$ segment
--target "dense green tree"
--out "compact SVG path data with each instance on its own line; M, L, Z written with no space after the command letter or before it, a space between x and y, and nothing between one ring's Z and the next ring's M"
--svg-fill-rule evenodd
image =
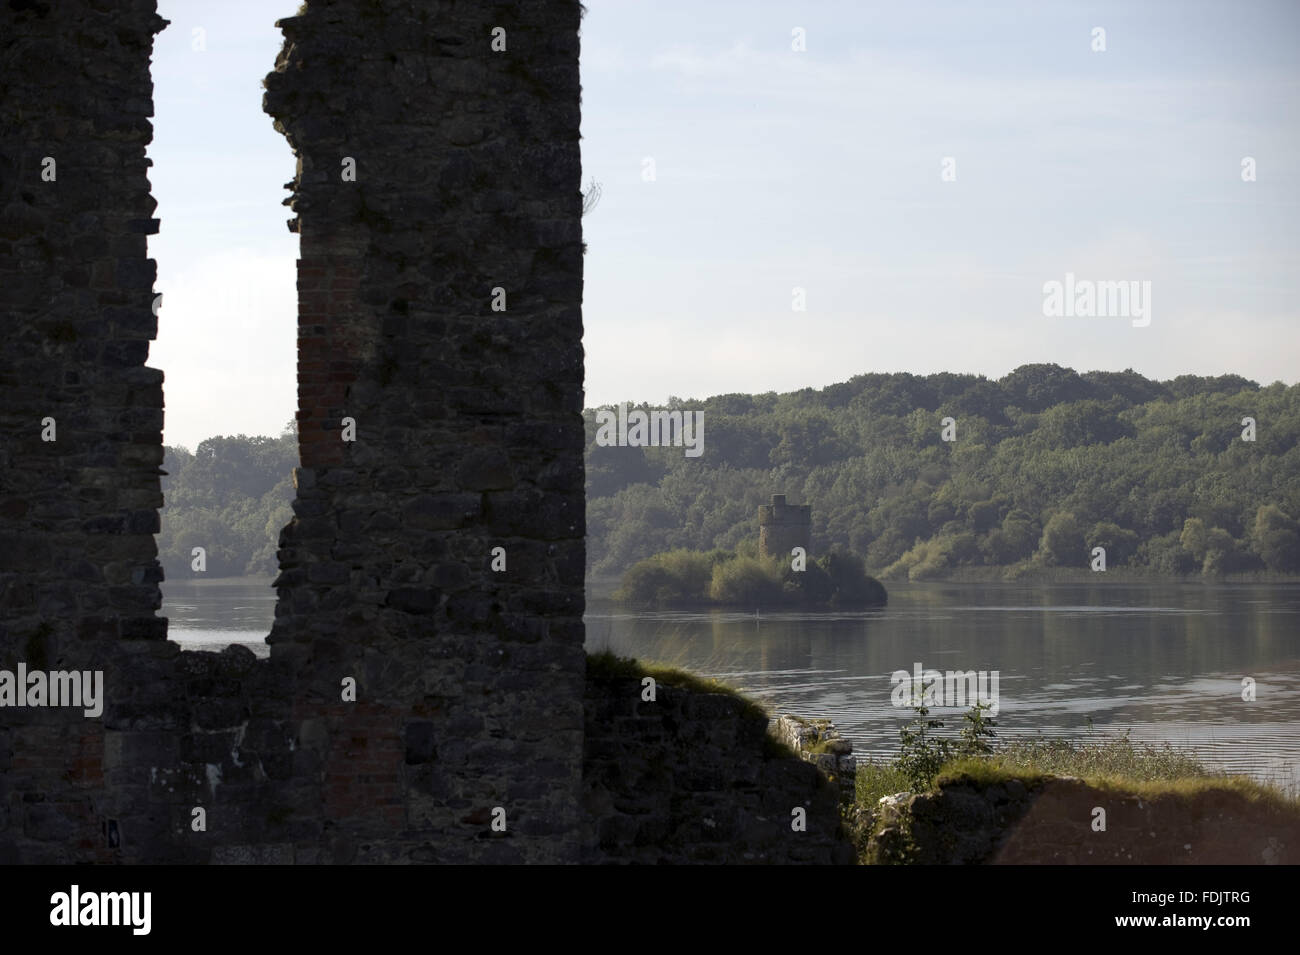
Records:
M979 534L986 534L999 524L1002 507L998 501L992 500L973 501L968 512L973 531Z
M831 605L841 607L858 607L884 604L886 599L885 590L879 582L867 575L862 558L849 552L833 550L818 559L816 563L829 580Z
M795 464L807 467L829 463L844 458L848 445L838 436L832 416L825 411L809 411L792 417L781 431L777 442L770 452L770 460L773 465Z
M1300 573L1300 524L1274 504L1265 504L1258 509L1252 531L1253 544L1256 551L1270 570L1287 573Z
M1009 564L1030 557L1040 537L1038 526L1028 513L1020 509L1014 509L1007 514L1002 524L1001 531L1004 550L998 563Z
M650 483L658 479L662 473L652 469L643 450L638 447L597 446L593 441L588 447L586 460L588 493L594 497L608 497L633 484Z
M1152 381L1132 371L1078 373L1054 364L1022 365L999 381L961 374L865 374L820 390L809 388L787 394L727 395L698 402L707 419L705 456L689 461L673 449L650 449L651 476L606 494L605 471L593 466L588 501L588 556L596 574L620 573L638 559L672 547L740 547L757 537L756 509L773 491L812 505L814 554L838 547L863 555L873 572L937 578L974 564L1016 568L1035 557L1084 569L1091 547L1104 546L1111 566L1174 574L1289 567L1290 528L1271 514L1256 533L1259 508L1271 504L1289 516L1300 511L1300 388L1277 383L1264 388L1240 376L1184 376L1171 382ZM1079 537L1061 541L1064 517L1047 529L1054 515L1071 514ZM1240 420L1248 415L1258 422L1256 442L1242 442ZM941 441L941 417L957 419L957 442ZM1195 518L1186 543L1182 539L1187 520Z
M1093 385L1099 398L1118 397L1128 406L1143 404L1167 398L1171 394L1170 390L1160 383L1147 379L1131 369L1120 372L1091 371L1082 375L1083 380Z
M718 603L758 608L780 604L783 600L784 591L781 568L775 562L746 557L738 557L733 560L714 565L710 591L711 598Z
M1232 570L1234 561L1239 549L1231 534L1222 528L1215 527L1209 530L1206 535L1202 573L1206 575L1218 575Z
M1183 548L1198 562L1203 561L1208 549L1208 531L1203 520L1193 517L1187 519L1184 523L1179 542Z
M1072 370L1053 364L1027 364L1017 368L998 381L1008 397L1010 403L1031 412L1041 412L1054 405L1079 401L1097 396L1096 388Z
M1207 377L1191 375L1181 375L1166 384L1171 394L1178 398L1219 393L1235 394L1244 389L1258 390L1259 384L1234 374L1226 374L1218 377Z
M183 447L164 447L162 487L164 498L158 542L159 558L167 579L275 574L279 532L292 519L292 469L298 464L296 436L291 422L278 437L254 436L213 437L202 442L193 454ZM203 548L206 567L201 573L194 570L194 548Z
M752 553L758 535L757 508L777 492L813 506L812 556L839 549L863 556L870 571L935 579L978 564L1022 572L1033 557L1085 569L1090 548L1104 545L1110 566L1162 574L1300 571L1300 386L1273 383L1265 387L1236 375L1151 381L1132 371L1078 373L1055 365L1023 365L999 381L962 374L864 374L826 388L670 402L671 406L705 412L704 456L686 459L681 448L596 447L594 408L587 411L587 555L593 575L619 575L653 553L676 550ZM289 522L296 447L291 427L278 437L214 436L193 449L165 447L160 558L168 579L191 576L192 548L205 547L209 574L273 574L280 530ZM957 419L957 442L941 441L940 418ZM1241 440L1243 416L1257 421L1256 441ZM1078 539L1064 533L1066 517L1072 514Z
M1136 560L1140 565L1147 567L1157 573L1167 575L1184 575L1199 571L1201 564L1180 544L1180 533L1176 530L1143 542L1138 549Z
M1105 549L1108 567L1128 563L1136 552L1139 542L1139 536L1135 532L1108 521L1095 523L1086 536L1086 545L1090 553L1092 548L1101 547Z
M1115 406L1110 403L1091 400L1084 400L1071 403L1055 405L1044 412L1038 422L1039 433L1050 447L1063 448L1111 443L1125 437L1131 437L1135 432L1131 424L1121 419Z

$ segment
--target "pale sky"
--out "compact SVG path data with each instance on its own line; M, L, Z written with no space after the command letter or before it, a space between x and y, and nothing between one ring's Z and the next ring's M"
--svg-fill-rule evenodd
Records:
M584 185L594 175L604 195L583 224L588 247L584 306L587 404L824 386L869 371L1004 373L1026 362L1055 362L1081 370L1133 368L1151 377L1236 372L1266 383L1300 376L1300 3L1253 0L1100 3L780 2L761 0L588 0L582 40ZM261 84L283 40L273 20L295 13L299 0L159 0L170 27L156 39L153 70L156 110L151 177L162 229L150 242L165 300L149 365L165 370L166 443L192 446L213 434L275 434L295 414L295 237L285 227L293 154L261 108ZM1151 282L1151 323L1138 328L1125 318L1043 316L1043 285L1069 273L1078 280ZM791 310L794 288L805 289L806 311ZM1242 181L1244 158L1254 159L1256 181ZM792 50L794 29L804 30L805 51ZM1104 29L1105 52L1093 52L1097 27ZM956 180L941 177L947 157Z

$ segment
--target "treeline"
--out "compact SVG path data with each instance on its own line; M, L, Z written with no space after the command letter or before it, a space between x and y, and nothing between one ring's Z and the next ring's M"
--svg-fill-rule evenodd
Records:
M1131 371L1085 373L1044 364L1023 366L999 380L960 374L869 374L819 390L715 397L701 401L670 400L667 407L704 411L704 454L687 458L680 447L597 447L595 409L587 409L587 569L597 576L620 576L638 561L668 550L735 551L758 537L757 508L777 492L812 506L813 555L836 548L865 557L868 572L880 577L939 578L967 568L1001 568L1008 575L1052 566L1088 568L1092 547L1105 547L1107 569L1131 568L1166 575L1267 571L1300 574L1300 386L1261 385L1235 375L1152 381ZM279 437L217 436L194 449L166 448L160 553L167 579L191 578L192 549L205 547L208 577L274 573L279 531L290 519L296 442L289 427ZM1242 441L1242 418L1255 419L1256 441ZM941 440L945 417L955 419L955 442Z
M193 453L182 447L165 446L162 486L165 501L158 538L159 556L167 580L252 575L275 575L279 532L292 518L292 469L298 465L297 440L291 426L278 437L252 436L212 437L200 443ZM204 547L206 569L201 575L192 569L194 547Z
M682 448L597 446L595 409L587 410L587 522L589 571L597 575L621 574L639 560L664 551L731 549L758 536L757 509L773 492L812 506L814 553L837 547L865 556L869 572L884 577L937 578L969 568L997 567L1009 575L1055 566L1088 569L1093 547L1105 547L1106 569L1135 568L1164 575L1300 570L1300 386L1261 385L1236 375L1152 381L1132 371L1079 373L1053 364L1024 365L999 380L964 374L870 374L821 389L668 401L667 408L704 411L704 454L686 458ZM952 418L951 441L943 440L944 418Z

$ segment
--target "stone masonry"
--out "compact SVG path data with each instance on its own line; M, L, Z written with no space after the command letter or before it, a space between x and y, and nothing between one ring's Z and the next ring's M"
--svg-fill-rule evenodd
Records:
M759 550L761 557L789 559L793 548L802 547L807 555L810 551L811 505L787 505L785 494L773 494L770 505L759 505L759 515L760 533Z
M582 730L584 525L581 320L582 258L576 3L474 4L392 0L381 4L311 2L305 15L279 21L287 42L266 82L265 106L297 155L290 227L299 234L299 427L302 466L296 473L295 518L282 535L272 655L292 660L297 699L330 736L353 737L356 707L340 703L340 680L351 676L378 729L394 742L363 784L329 769L326 802L340 811L365 811L386 828L380 805L407 806L407 824L445 846L445 859L541 859L574 842ZM511 848L480 840L481 822L497 806L505 808ZM343 440L343 419L355 421L355 440ZM503 30L504 50L492 50L493 29Z
M122 831L108 823L133 796L124 788L110 797L105 785L138 754L116 748L123 738L166 719L167 694L120 677L128 659L145 672L177 653L166 641L154 537L159 525L163 375L144 366L158 322L152 306L155 263L147 257L147 236L158 230L147 176L152 107L149 59L154 35L165 26L150 0L115 3L6 2L0 8L0 304L5 330L0 372L0 668L103 670L114 695L98 720L71 708L6 708L0 711L0 862L105 858ZM158 826L142 817L138 832Z
M841 790L811 763L794 757L784 744L780 727L769 723L769 715L751 701L726 693L710 693L660 683L653 702L646 700L640 678L592 673L587 682L583 797L588 829L584 861L591 863L688 864L852 864L855 853L841 825Z
M737 703L674 689L661 713L630 702L625 685L586 679L583 649L582 277L577 0L496 5L432 0L314 1L280 24L287 40L266 85L265 106L297 157L290 227L299 233L299 461L293 522L283 530L270 659L233 646L221 653L183 653L165 638L156 555L162 450L162 373L144 366L158 322L146 236L159 231L148 183L152 37L166 26L150 0L11 0L0 5L0 292L7 342L0 354L0 670L103 671L103 714L70 707L0 705L0 863L543 862L682 860L792 861L845 859L831 792L809 764L764 749L760 724ZM601 803L635 775L609 754L654 750L668 733L673 784ZM620 841L630 818L646 812L674 835L661 851ZM806 840L790 839L767 812L816 806ZM720 848L716 832L690 828L702 805L754 859Z
M857 763L851 740L842 737L830 719L808 719L789 714L780 714L772 719L768 730L776 739L823 772L827 778L838 784L843 802L852 805L856 790Z

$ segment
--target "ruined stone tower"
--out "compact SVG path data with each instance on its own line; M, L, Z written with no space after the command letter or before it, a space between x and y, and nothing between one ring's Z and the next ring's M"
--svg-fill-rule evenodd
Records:
M146 236L159 231L148 183L153 36L166 26L151 0L14 0L0 5L0 303L6 337L0 371L0 863L845 861L835 792L810 764L772 754L761 709L729 695L666 687L651 705L635 675L586 673L582 625L584 573L582 279L577 0L485 4L444 0L313 0L281 24L286 40L263 101L297 158L290 227L300 235L298 349L300 459L292 523L282 531L270 659L233 645L220 653L184 652L166 638L156 557L162 452L162 373L144 366L160 318ZM15 672L102 673L102 710L11 702ZM807 810L807 831L790 829L791 806Z
M326 805L372 817L377 826L405 807L405 823L437 840L442 861L554 859L575 848L582 733L584 524L581 311L582 277L577 2L497 5L400 0L371 4L312 0L305 15L279 21L287 42L266 85L265 105L298 157L290 227L299 233L299 427L302 467L296 471L295 518L282 535L273 653L292 659L300 699L329 706L320 718L343 734L359 713L392 745L374 780L326 789ZM514 841L486 844L478 835L497 806ZM356 679L358 704L340 703L340 682Z
M760 555L765 558L789 558L794 547L802 547L806 553L810 552L810 537L811 505L791 505L786 503L786 495L774 494L770 505L759 505L760 538L759 545Z

